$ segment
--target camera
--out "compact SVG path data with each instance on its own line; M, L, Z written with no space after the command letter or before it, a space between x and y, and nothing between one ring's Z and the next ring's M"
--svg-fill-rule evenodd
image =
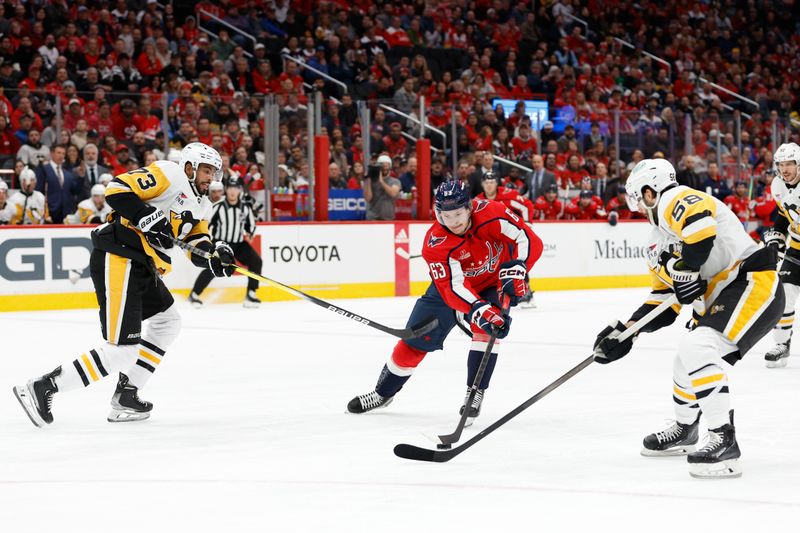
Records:
M375 181L379 180L381 170L380 166L376 165L369 165L368 168L367 176L370 180Z

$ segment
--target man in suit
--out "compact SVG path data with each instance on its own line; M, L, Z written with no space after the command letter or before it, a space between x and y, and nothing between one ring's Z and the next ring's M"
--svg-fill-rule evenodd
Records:
M90 197L90 192L93 186L100 183L100 176L105 173L110 173L108 168L99 164L99 151L96 145L89 143L84 146L83 153L83 164L73 169L72 172L83 179L83 187L80 196L79 201Z
M58 145L51 150L51 160L43 164L36 169L37 181L36 189L45 194L47 204L53 223L61 224L66 216L74 212L76 208L75 197L81 193L83 185L82 178L65 169L64 164L66 151L64 146Z
M527 192L527 196L534 202L552 185L556 185L556 180L555 175L544 167L544 161L541 155L536 154L531 159L533 170L528 177Z
M485 152L476 156L476 164L479 165L475 171L469 176L470 196L473 198L483 193L482 181L483 175L489 172L494 172L494 158L492 152Z

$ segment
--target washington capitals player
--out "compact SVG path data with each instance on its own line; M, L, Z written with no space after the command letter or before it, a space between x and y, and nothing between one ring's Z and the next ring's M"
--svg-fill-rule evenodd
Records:
M778 174L771 184L771 192L778 206L779 214L773 227L764 233L763 239L766 244L785 254L780 270L780 275L786 297L785 307L781 319L772 334L776 345L764 355L767 368L778 368L786 366L790 353L790 346L795 313L795 306L800 290L800 186L800 147L795 143L785 143L780 146L774 155L774 163Z
M105 342L39 378L32 379L25 385L14 387L14 393L30 419L38 428L53 422L51 407L53 394L85 387L121 370L108 422L138 421L149 417L153 404L138 399L138 391L155 371L180 329L181 321L172 296L160 277L171 269L168 251L176 237L212 254L208 260L193 255L190 260L197 266L210 269L218 276L231 276L234 252L223 242L212 243L208 233L208 215L211 205L206 196L212 180L219 179L223 161L216 150L202 143L190 143L181 151L180 164L168 161L157 161L148 166L116 176L106 188L106 198L113 211L108 222L92 231L93 250L90 259L90 271L100 310L101 329ZM142 332L142 320L147 320L147 328Z
M729 376L732 368L777 322L784 307L784 296L776 269L777 254L772 247L759 247L747 234L738 218L721 202L708 194L677 184L673 165L663 159L646 159L637 164L625 184L631 210L635 209L647 217L654 228L648 257L653 289L645 302L633 315L627 324L617 321L600 332L595 345L594 361L605 364L621 358L631 350L634 338L621 342L616 339L626 328L674 293L680 304L691 304L700 316L694 328L682 337L674 362L672 394L676 421L669 429L651 434L644 439L642 456L688 455L690 474L696 477L736 477L742 474L738 464L740 452L736 439L729 389ZM670 325L678 315L681 306L677 304L640 331L649 332ZM709 427L707 443L696 451L701 413Z
M435 196L436 220L426 234L422 254L427 263L432 282L423 296L418 299L408 321L410 327L434 316L438 318L438 328L423 337L397 343L391 356L381 371L375 390L352 399L347 406L350 413L363 413L389 404L428 352L441 349L445 339L456 324L455 311L463 312L471 322L472 344L468 357L467 387L471 387L494 326L499 329L498 340L508 335L511 319L500 311L500 293L508 294L513 306L529 292L524 277L540 256L543 248L542 241L516 214L498 202L486 200L469 200L469 186L459 181L446 181L437 190ZM497 352L493 351L469 411L469 418L477 417L496 362Z

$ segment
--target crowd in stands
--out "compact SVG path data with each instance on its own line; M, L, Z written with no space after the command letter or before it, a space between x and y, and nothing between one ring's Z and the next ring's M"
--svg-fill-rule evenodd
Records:
M64 222L106 177L175 155L187 142L205 141L223 154L225 176L239 175L252 195L259 191L307 192L310 181L306 116L315 92L322 93L321 133L330 136L330 187L362 189L379 154L389 155L402 196L416 189L417 162L413 150L420 126L402 115L418 117L423 96L427 123L446 132L447 140L430 135L436 151L431 164L431 187L452 176L469 181L474 196L495 185L526 200L531 220L630 218L622 186L632 167L644 157L667 157L677 166L679 182L709 191L733 207L742 220L770 226L775 209L768 189L776 140L799 140L800 36L797 2L642 0L633 6L618 0L564 0L537 2L518 0L333 0L199 1L189 13L153 0L0 2L0 165L8 188L25 190L20 178L26 167L34 172L35 189L46 195L47 221ZM273 177L264 172L264 95L275 97L279 108L279 172ZM548 101L551 120L533 120L522 102L510 108L493 102L497 99ZM359 122L358 101L368 101L371 124ZM370 154L363 154L364 136L369 136ZM0 189L0 214L4 208L6 192ZM754 106L730 93L755 101Z

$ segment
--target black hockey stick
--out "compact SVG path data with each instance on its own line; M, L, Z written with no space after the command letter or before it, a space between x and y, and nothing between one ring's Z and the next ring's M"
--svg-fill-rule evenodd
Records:
M497 338L499 328L493 326L492 331L472 384L469 394L465 402L457 427L451 434L437 435L443 445L451 445L458 442L465 427L466 423L472 403L475 397L491 356L492 350ZM501 309L504 316L508 315L510 304L510 297L503 293L502 305Z
M274 286L284 291L352 320L402 339L407 340L419 337L431 331L438 326L438 320L433 317L412 328L397 329L386 326L368 319L287 285L261 275L252 272L237 265L233 265L236 271L246 276ZM176 238L172 238L173 243L179 247L202 258L209 259L212 254Z
M536 394L495 422L480 432L460 446L445 450L432 450L407 444L399 444L394 447L394 454L399 457L413 460L431 462L446 462L463 452L499 428L583 370L593 362L593 354L584 360ZM624 340L633 335L667 309L677 302L677 298L673 295L653 309L643 317L624 331L618 338Z

